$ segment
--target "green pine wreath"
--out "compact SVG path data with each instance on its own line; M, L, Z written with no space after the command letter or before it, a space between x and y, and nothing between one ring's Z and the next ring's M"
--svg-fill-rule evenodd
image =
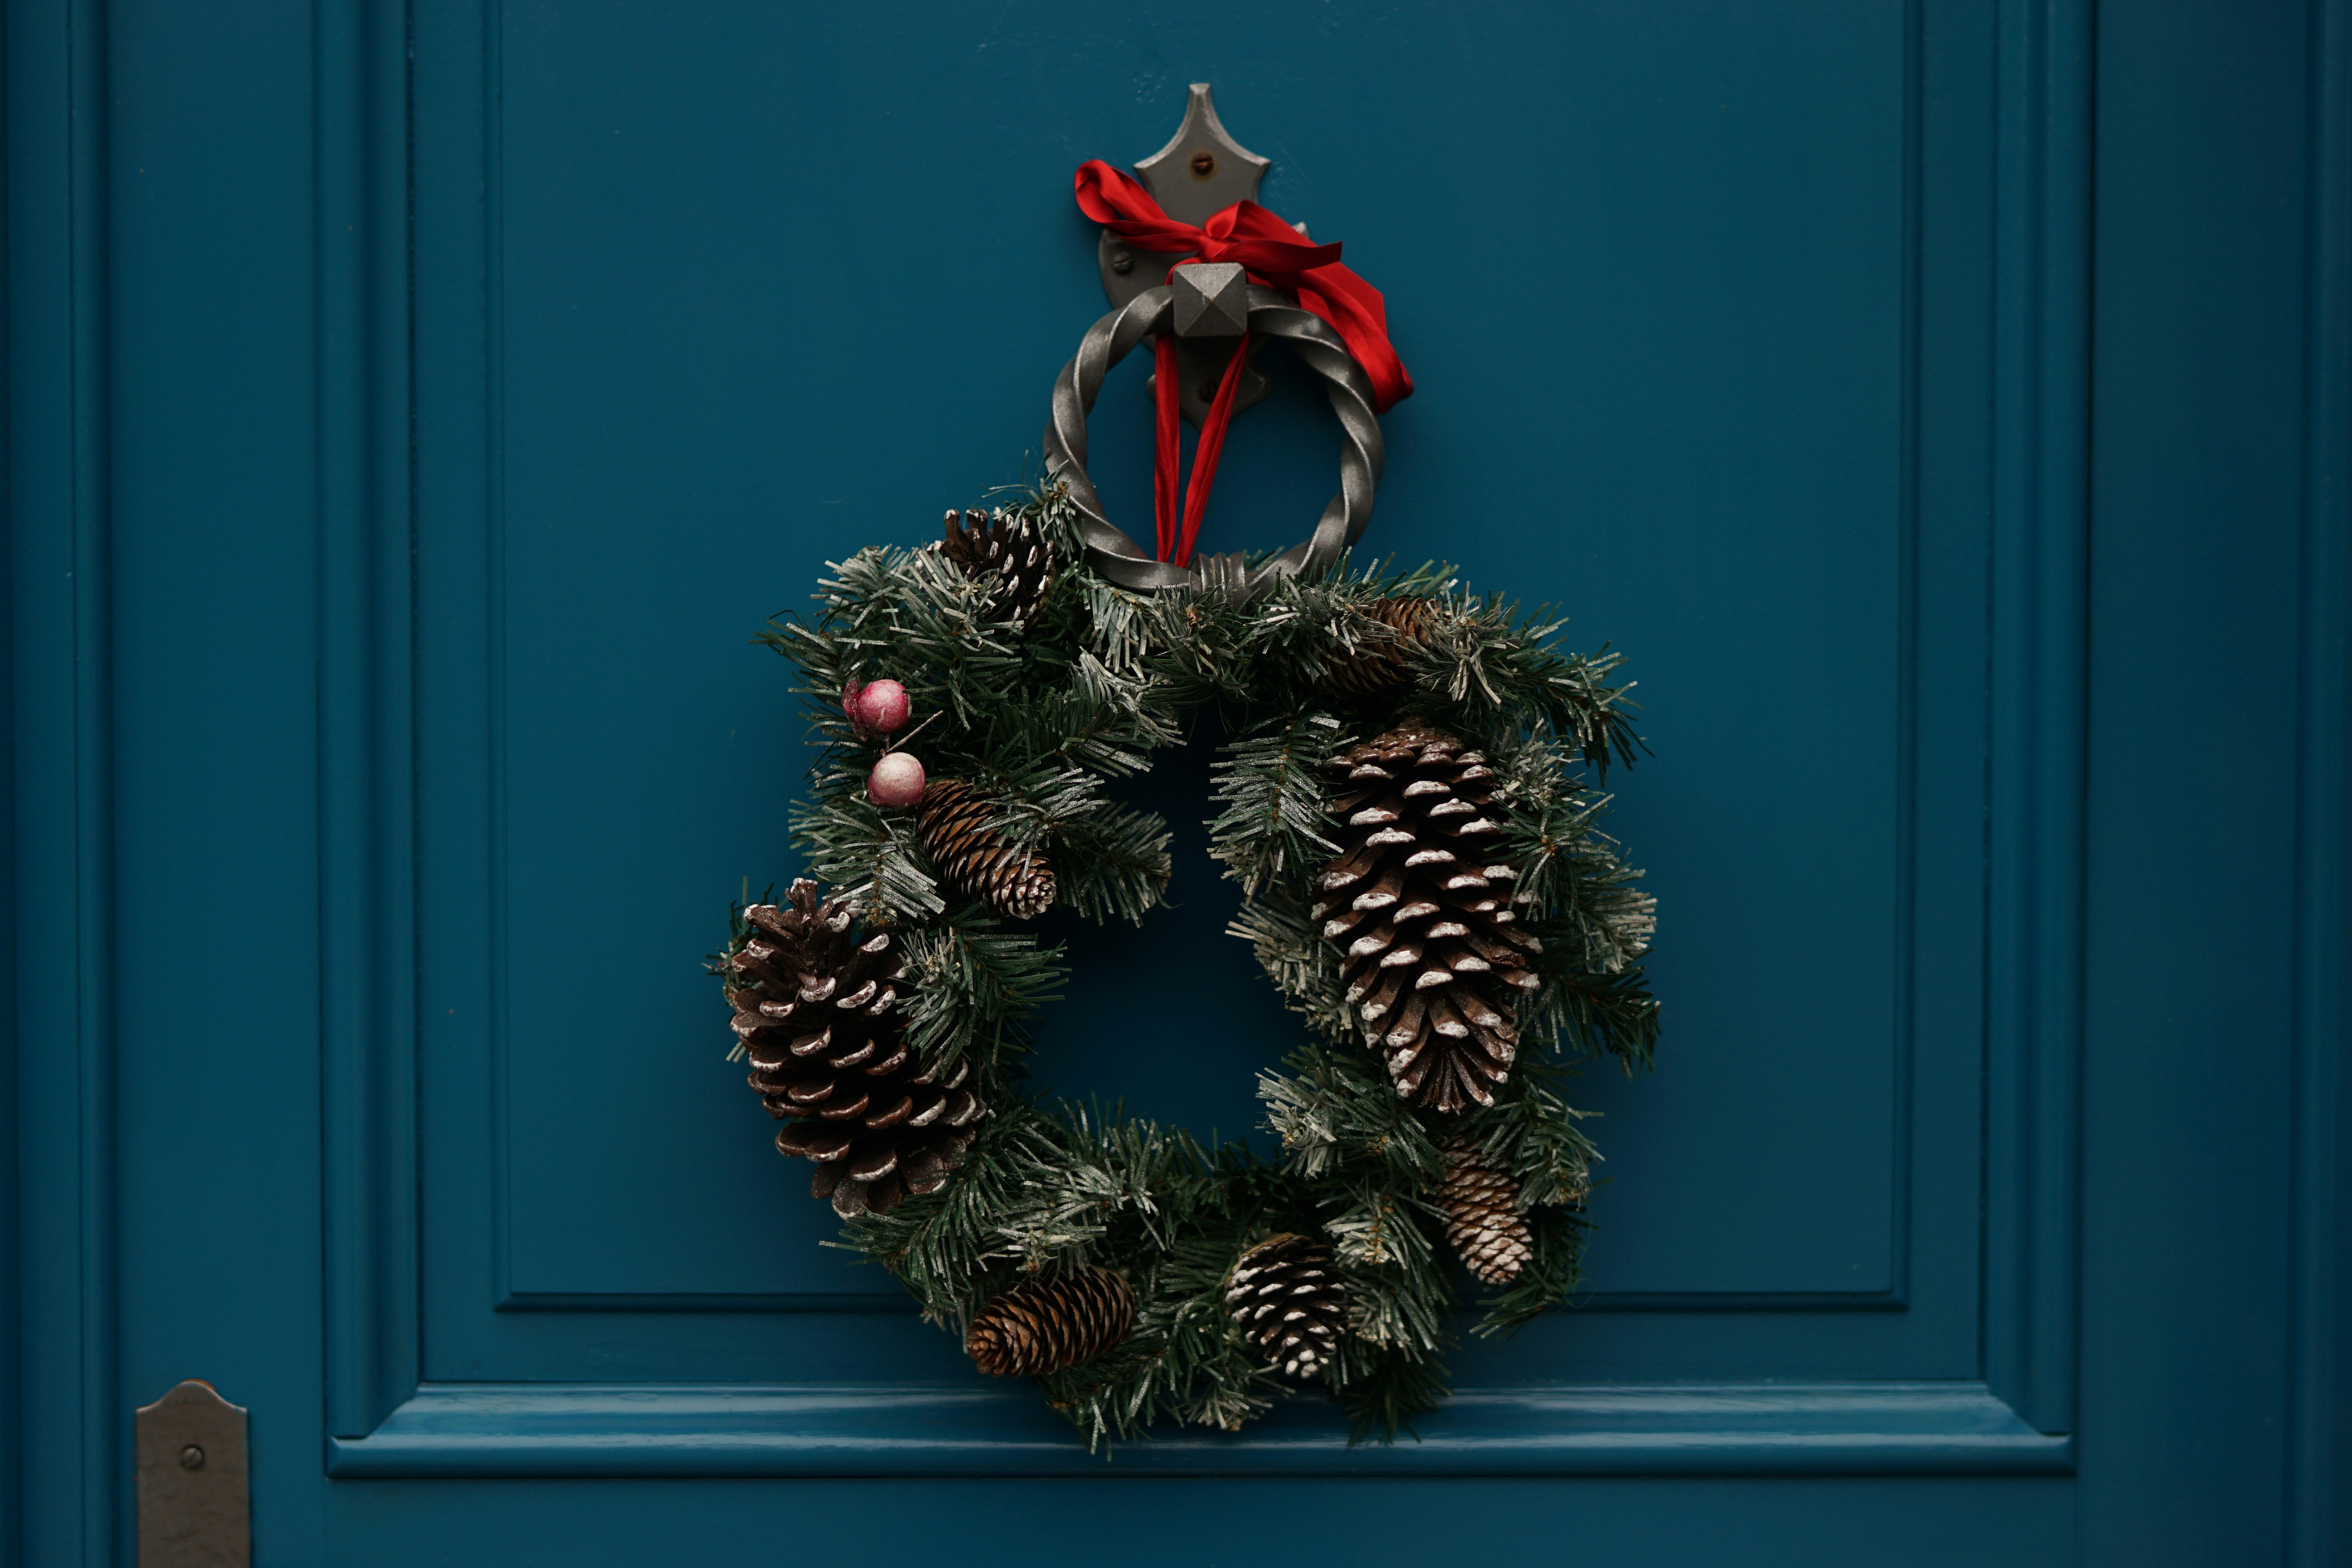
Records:
M1318 1384L1349 1405L1357 1434L1386 1436L1439 1403L1464 1271L1486 1287L1473 1333L1515 1331L1574 1289L1592 1149L1561 1089L1578 1058L1647 1064L1658 1025L1642 966L1655 908L1600 826L1606 771L1638 750L1614 654L1560 651L1557 620L1463 591L1444 567L1277 579L1256 595L1123 590L1088 569L1065 496L1049 486L949 530L942 546L866 548L832 569L810 616L778 619L760 638L798 665L820 755L791 829L810 871L782 900L737 908L719 973L753 1087L783 1122L779 1149L816 1162L814 1190L843 1213L846 1245L890 1271L987 1372L1028 1374L1093 1443L1171 1419L1235 1430L1287 1392ZM1066 977L1064 952L1022 929L1045 902L1139 924L1165 898L1171 873L1165 821L1118 804L1108 790L1202 721L1224 726L1210 825L1213 854L1245 896L1234 924L1305 1026L1305 1042L1258 1082L1279 1163L1234 1143L1206 1149L1182 1131L1035 1098L1024 1086L1024 1025ZM887 679L908 700L879 720L848 698Z

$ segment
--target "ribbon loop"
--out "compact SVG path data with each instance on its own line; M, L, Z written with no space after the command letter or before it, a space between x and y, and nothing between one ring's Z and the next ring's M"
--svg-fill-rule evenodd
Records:
M1140 183L1097 158L1080 165L1075 176L1075 195L1081 211L1139 249L1160 254L1197 253L1202 260L1237 262L1249 271L1255 281L1296 293L1301 306L1333 327L1370 383L1375 411L1382 414L1414 390L1411 379L1388 337L1383 296L1340 261L1341 244L1313 244L1256 202L1240 201L1196 226L1169 217Z
M1178 408L1178 365L1172 331L1160 333L1156 344L1155 394L1157 430L1154 488L1157 558L1187 568L1192 564L1200 522L1211 489L1232 416L1237 387L1251 348L1251 337L1245 330L1221 375L1210 410L1202 421L1190 476L1185 482L1181 515L1177 504L1179 453Z

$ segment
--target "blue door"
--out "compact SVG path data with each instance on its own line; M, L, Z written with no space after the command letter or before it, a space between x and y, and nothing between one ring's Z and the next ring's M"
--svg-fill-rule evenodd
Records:
M5 11L14 985L0 1556L38 1566L138 1562L131 1412L193 1377L248 1410L255 1563L2338 1563L2350 1552L2343 961L2352 354L2352 6L2189 0L1199 6L507 0L11 1ZM1370 550L1561 610L1575 646L1624 652L1653 755L1616 775L1612 824L1660 901L1656 1069L1572 1081L1606 1163L1574 1305L1449 1358L1454 1398L1394 1445L1349 1445L1343 1415L1302 1399L1240 1435L1191 1431L1093 1455L1028 1389L988 1381L876 1270L851 1261L741 1079L702 955L724 941L727 900L800 870L786 825L807 755L790 669L750 639L859 546L923 542L941 513L1034 472L1055 374L1104 306L1094 227L1069 203L1081 160L1130 165L1166 140L1195 80L1270 169L1260 195L1380 287L1417 393L1394 409ZM1137 931L1070 930L1078 972L1034 1032L1043 1082L1205 1133L1255 1131L1255 1081L1297 1034L1255 966L1203 836L1213 732L1164 758L1147 797L1175 822L1173 903ZM1330 489L1331 417L1296 371L1235 423L1202 535L1218 551L1289 544ZM1117 516L1150 510L1151 405L1131 363L1095 409L1091 468Z

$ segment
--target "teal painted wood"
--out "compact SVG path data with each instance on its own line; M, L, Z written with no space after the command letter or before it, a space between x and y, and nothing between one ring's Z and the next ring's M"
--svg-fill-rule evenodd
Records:
M2302 555L2307 522L2303 398L2313 345L2305 315L2306 234L2296 213L2309 186L2307 80L2312 11L2302 5L2105 7L2099 21L2093 510L2085 1064L2083 1389L2083 1552L2092 1563L2287 1560L2292 1320L2284 1294L2295 1258L2291 1205L2255 1195L2289 1190L2294 1149L2298 747L2187 740L2185 716L2229 710L2231 735L2292 733L2297 724ZM2204 856L2180 814L2182 771L2227 779L2226 825ZM2245 940L2218 949L2188 928L2181 912L2219 896L2262 913ZM2173 1184L2164 1173L2183 1157L2194 1173Z
M853 1540L812 1518L901 1519L909 1551L1200 1562L1238 1540L1288 1555L1573 1549L1582 1561L2332 1563L2343 1556L2341 7L2111 7L2098 26L2097 374L2063 321L2024 319L2081 287L2065 145L2031 104L2080 89L2083 14L1924 6L1904 43L1937 89L1908 100L1912 156L1974 146L1986 166L1914 184L1891 488L1915 508L1890 578L1911 596L1864 630L1905 668L1885 774L1909 804L1870 828L1901 851L1914 928L1882 949L1910 1043L1851 1107L1890 1148L1874 1189L1790 1243L1807 1260L1763 1289L1731 1291L1654 1250L1649 1285L1610 1291L1569 1335L1465 1359L1462 1403L1392 1452L1348 1453L1311 1407L1238 1441L1197 1437L1106 1463L1045 1446L1051 1421L1013 1392L966 1381L950 1343L853 1297L664 1291L493 1235L544 1152L494 1137L489 997L506 962L569 933L494 919L495 631L540 613L499 593L491 502L551 470L505 471L497 229L478 219L485 172L505 167L469 8L310 1L202 14L14 4L8 11L10 608L18 1370L9 1427L22 1436L0 1562L123 1561L129 1546L123 1419L129 1404L193 1373L254 1406L261 1562L731 1559ZM1296 91L1301 216L1367 210L1312 68L1196 60L1140 12L1092 16L1066 47L1124 75L1069 159L1160 127L1150 64ZM1402 468L1452 482L1454 408L1579 386L1617 352L1597 322L1587 336L1410 346L1425 390L1393 429ZM1083 288L1085 235L1057 191L959 263L1011 304L962 328L993 385ZM833 400L947 431L971 473L1034 423L1018 396L946 392L897 364ZM1584 520L1555 507L1536 546L1588 627L1635 600L1640 549L1563 551ZM2014 810L1994 823L2008 858L1993 995L1984 986L1981 856L1958 856L1932 828L1980 798L1983 757ZM1414 135L1448 128L1473 148L1510 105L1499 88L1465 120L1460 84L1477 79L1482 35L1447 31L1417 64L1428 85ZM1670 154L1588 93L1557 93L1584 153L1564 185L1599 212L1610 173ZM692 471L757 474L780 437L742 411L796 373L763 363L698 411L717 413ZM907 44L808 84L810 117L868 115L941 58ZM741 1392L781 1343L955 1393ZM626 236L516 287L581 342L642 347L580 291ZM531 100L535 180L601 167L595 97ZM1801 437L1818 386L1747 411L1686 378L1692 467L1745 419ZM1984 221L2000 213L1999 358L1970 360L1937 331L1953 295L1994 285ZM642 275L634 280L682 385L731 363ZM1052 58L1055 29L1016 7L989 37L976 79ZM1641 58L1612 58L1619 79L1767 48L1687 26ZM1639 843L1710 798L1669 768L1631 782ZM1541 430L1567 464L1591 432L1639 433L1614 384ZM1416 302L1421 268L1384 215L1339 231ZM987 121L950 201L1047 133L1039 121ZM1683 757L1699 697L1654 638L1644 666ZM950 100L858 121L910 165ZM687 196L725 191L772 122L680 169ZM1621 1158L1660 1147L1641 1122L1655 1084L1615 1096L1604 1138ZM1990 1065L1992 1138L1951 1126L1955 1079ZM1338 66L1377 68L1387 19L1315 35ZM1980 1197L1995 1237L1979 1272L1937 1217ZM2228 906L2230 963L2175 914L2182 888ZM808 549L894 527L806 500ZM584 14L540 4L509 11L525 47L576 31ZM1705 313L1699 372L1772 323ZM1351 1476L1428 1477L1414 1508L1373 1508ZM701 1358L692 1375L615 1387L615 1359ZM689 495L675 544L727 523L724 486ZM601 79L608 89L701 68L657 49ZM1769 272L1777 241L1762 228L1704 271ZM2182 798L2230 844L2216 860L2183 859ZM1663 1199L1667 1217L1706 1194L1629 1171L1619 1191ZM1591 1356L1608 1375L1513 1389L1508 1379ZM2194 742L2214 714L2236 722L2225 775ZM2067 424L2086 394L2098 428L2087 479ZM913 492L909 442L868 481ZM1819 1264L1851 1254L1863 1287L1824 1290ZM1412 490L1375 521L1414 540ZM809 19L807 54L822 63L840 19ZM1276 453L1305 419L1237 434ZM509 510L508 551L553 518ZM1719 208L1769 176L1705 187Z
M115 1335L113 992L100 956L112 939L112 750L109 361L106 67L97 4L7 9L8 479L15 993L13 1137L19 1172L13 1323L18 1354L10 1415L18 1469L4 1546L24 1563L110 1560L123 1517L112 1481L124 1451Z
M1694 1568L1731 1560L1749 1568L1895 1561L1927 1568L2067 1562L2068 1489L2050 1479L1652 1479L1430 1481L1402 1489L1340 1479L1181 1482L1121 1476L1115 1463L1090 1478L1055 1480L565 1483L468 1481L336 1484L338 1542L366 1565L427 1560L458 1535L483 1561L524 1561L555 1548L583 1561L635 1563L679 1552L728 1560L777 1551L779 1541L854 1542L795 1516L839 1508L893 1519L892 1547L907 1562L954 1555L986 1563L1080 1563L1108 1555L1150 1568L1356 1555L1416 1563L1476 1551L1572 1555L1579 1561ZM673 1517L667 1532L647 1526L656 1510Z
M2293 1334L2288 1364L2287 1561L2296 1568L2322 1568L2352 1552L2352 1358L2343 1341L2352 1269L2352 1088L2344 988L2352 922L2347 921L2347 809L2352 809L2352 770L2347 770L2347 719L2352 717L2352 632L2347 632L2347 605L2352 605L2352 6L2324 0L2312 7L2305 323L2306 349L2300 562L2296 897Z
M2092 58L2089 5L2019 3L1999 11L2002 126L1998 155L1995 325L1990 864L1992 941L1989 966L1985 1378L2043 1430L2070 1429L2074 1408L2083 920L2084 753L2086 711L2089 164Z
M1980 1384L1732 1384L1461 1390L1451 1405L1464 1416L1404 1447L1334 1447L1323 1422L1295 1407L1238 1436L1180 1431L1117 1450L1121 1473L1183 1476L1931 1475L2064 1474L2072 1469L2072 1439L2036 1432ZM631 1384L600 1386L429 1384L368 1437L332 1444L330 1473L348 1477L579 1476L1083 1476L1101 1472L1105 1460L1069 1443L1066 1425L1036 1409L1026 1390L829 1385L793 1389Z
M405 1397L419 1375L413 1300L418 1287L414 1247L385 1245L383 1237L413 1234L419 1221L415 1197L415 909L411 452L406 24L403 6L321 3L312 9L320 112L318 176L318 516L320 714L320 935L325 1135L324 1196L330 1213L358 1217L326 1228L330 1430L367 1430Z

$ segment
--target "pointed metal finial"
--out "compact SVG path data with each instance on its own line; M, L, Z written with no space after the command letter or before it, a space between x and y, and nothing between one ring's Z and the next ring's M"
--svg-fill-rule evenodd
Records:
M1201 224L1215 213L1240 201L1255 199L1260 182L1271 162L1242 148L1223 127L1214 107L1209 83L1191 85L1185 117L1172 139L1154 155L1133 165L1137 174L1169 216L1185 223Z

